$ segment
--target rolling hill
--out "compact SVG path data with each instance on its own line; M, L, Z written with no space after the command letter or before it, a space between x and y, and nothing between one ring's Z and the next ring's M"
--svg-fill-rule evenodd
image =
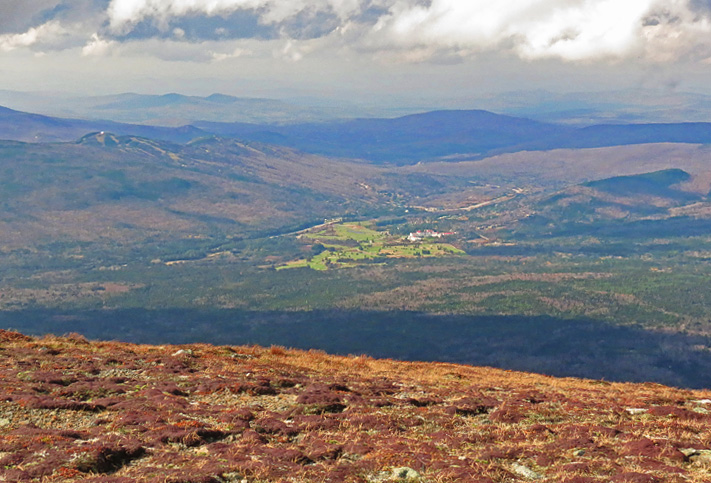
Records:
M708 217L700 214L709 206L708 196L690 190L692 175L680 169L667 169L653 172L607 178L588 182L567 188L551 196L546 196L534 206L535 215L522 220L523 231L533 230L551 236L565 236L584 235L601 237L607 239L621 238L626 239L704 235L711 230L711 222Z
M111 121L68 119L64 119L22 112L0 107L0 139L34 143L74 141L88 133L101 131L112 132L118 135L131 135L178 143L183 143L208 134L192 126L185 126L177 128L124 124Z
M264 126L239 123L231 124L199 122L194 124L199 128L225 136L256 140L289 146L307 152L330 156L365 159L377 163L412 164L425 160L442 157L478 157L490 151L562 134L567 128L520 118L498 115L489 111L436 111L390 119L359 119L339 122Z
M679 190L676 186L691 180L691 174L677 168L626 176L618 176L585 183L585 186L607 193L620 196L635 196L668 198L672 200L686 201L700 198L692 194Z
M181 144L99 131L68 143L23 143L10 141L0 142L0 168L5 173L0 188L2 208L2 241L13 246L49 239L95 241L101 238L127 241L211 233L266 233L297 228L333 216L403 212L406 208L426 205L435 209L473 206L518 187L537 190L568 189L538 212L562 220L599 218L600 213L622 220L632 211L649 216L670 213L691 215L704 211L704 197L711 189L711 174L706 163L708 149L694 145L672 144L505 154L476 161L434 162L402 167L381 167L368 163L326 158L275 145L206 136ZM429 125L429 141L444 133L449 112L400 119L400 142L405 143L407 131ZM476 113L473 118L510 123L507 119ZM654 169L665 170L662 174L638 176ZM604 174L624 177L600 182ZM59 129L79 129L61 123ZM683 184L683 190L671 185L672 181ZM33 116L10 112L11 117L21 116ZM52 118L40 118L45 125ZM492 189L490 183L502 184Z
M235 235L299 225L362 209L381 210L392 201L384 187L378 188L382 169L365 165L334 161L281 148L208 137L183 145L103 132L88 135L73 143L23 143L7 141L0 142L0 167L3 177L0 187L0 222L2 243L16 246L63 240L131 242L138 244L151 237L166 238L195 236L208 233L230 233Z
M525 151L501 154L477 160L466 160L455 162L436 161L402 168L405 173L436 174L458 177L476 176L483 180L511 183L519 186L532 185L554 190L588 182L618 176L634 175L670 169L682 169L693 176L688 183L691 190L700 194L711 192L711 179L708 161L711 151L711 146L693 144L651 143L645 144L582 149L556 149L548 151Z
M631 145L639 144L670 143L711 144L711 123L702 122L694 123L661 123L598 125L585 127L557 136L546 138L522 145L521 148L532 150L546 150L563 148L576 149Z

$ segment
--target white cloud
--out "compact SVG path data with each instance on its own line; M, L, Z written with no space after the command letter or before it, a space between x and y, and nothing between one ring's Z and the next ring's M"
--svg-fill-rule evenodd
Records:
M10 34L0 35L0 50L7 52L20 48L25 48L44 43L50 43L54 41L58 41L61 37L67 35L67 31L58 21L50 21L37 27L33 27L23 33Z
M684 38L684 42L675 42L672 51L678 53L680 49L699 45L709 33L708 18L692 13L686 1L636 0L512 0L493 2L486 0L433 0L429 6L415 5L399 2L392 6L388 15L381 17L373 29L376 37L370 44L382 47L392 46L419 48L436 46L477 52L497 50L510 51L525 59L557 58L568 61L595 60L608 58L619 59L643 54L650 58L658 57L654 54L661 39ZM645 19L662 11L658 25L646 25Z
M157 59L168 62L197 63L217 63L230 59L243 58L269 58L274 50L281 44L277 41L263 42L248 39L220 41L187 42L172 38L166 39L148 39L113 43L110 52L116 56L126 59Z
M297 46L295 42L288 40L284 46L280 49L274 52L274 56L277 58L281 58L293 62L297 62L303 59L305 53Z
M237 47L230 52L218 52L210 51L211 56L213 61L218 62L224 61L230 59L248 56L253 54L253 52L247 49Z
M650 8L648 0L603 0L596 2L585 3L577 8L560 9L541 21L533 25L520 25L513 35L519 35L525 40L516 48L523 58L559 57L566 60L582 60L603 57L623 57L637 50L641 44L640 33L643 18Z
M328 13L337 17L340 23L332 33L348 33L340 36L325 34L345 45L378 52L391 51L405 60L421 61L438 56L471 56L481 52L506 51L528 60L555 58L570 61L634 58L641 57L656 61L673 61L675 56L701 49L711 54L706 38L711 30L708 18L699 11L697 0L498 0L432 0L428 2L417 0L112 0L107 11L110 25L114 32L126 33L141 21L150 20L167 29L172 18L199 15L213 16L229 14L239 10L252 10L263 24L279 24L292 20L301 13ZM303 56L295 39L279 56L293 60ZM366 22L359 16L376 6L380 13Z
M126 32L134 25L145 19L152 19L165 27L170 18L194 14L202 14L210 16L220 15L242 10L259 10L260 18L263 23L280 23L306 10L334 12L340 19L345 19L359 12L362 0L182 0L112 0L108 8L108 13L111 28L116 32Z
M117 42L101 38L98 34L94 33L91 38L89 42L82 48L82 56L104 56L108 54L117 44Z
M209 35L200 36L205 28L192 29L174 21L190 20L201 28L200 17L225 17L239 11L247 11L274 35L253 32L253 40L266 46L258 51L272 57L294 61L316 53L339 55L346 50L386 62L451 62L487 54L507 54L526 60L557 59L569 62L638 59L654 63L673 63L681 60L704 61L711 58L711 10L704 0L293 0L107 0L102 4L89 0L73 0L70 10L60 10L55 18L38 26L0 35L0 52L24 48L57 50L81 46L83 56L99 56L138 50L137 38L142 39L150 52L151 40L170 37L180 45L160 56L186 60L193 54L196 61L217 60L243 56L245 52L231 44L239 29L225 28L221 18ZM16 25L30 25L38 9L57 4L58 0L31 0L36 7L34 13L19 0L10 0L17 11L14 18L24 12L27 18L17 20ZM137 30L137 36L122 37L144 20L157 26L163 31L154 38L146 38L146 29ZM207 54L199 48L206 40L223 42ZM266 43L279 39L279 49Z
M695 11L679 7L681 1L672 2L674 9L660 9L645 19L647 24L642 31L642 37L646 58L655 62L674 62L684 58L693 61L705 60L711 57L711 21L709 17L700 15Z

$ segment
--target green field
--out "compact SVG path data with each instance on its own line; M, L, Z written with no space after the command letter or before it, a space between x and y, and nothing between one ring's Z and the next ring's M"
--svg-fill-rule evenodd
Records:
M277 267L277 270L296 268L310 268L316 270L327 270L333 268L339 268L359 266L365 263L373 264L382 263L389 259L433 257L440 257L452 255L463 255L463 251L449 244L430 241L410 242L399 236L393 236L385 231L377 231L368 223L345 223L341 224L333 224L318 228L300 235L300 240L315 247L313 256L291 261Z

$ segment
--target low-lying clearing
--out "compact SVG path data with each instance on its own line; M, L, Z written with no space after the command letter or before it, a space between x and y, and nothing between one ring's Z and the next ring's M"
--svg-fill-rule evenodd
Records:
M313 255L309 257L288 262L278 267L277 270L293 268L310 268L316 270L327 270L331 268L341 268L357 266L365 263L372 264L384 263L388 259L439 257L464 254L464 252L450 244L439 242L437 238L426 239L418 242L410 242L401 237L393 236L385 231L377 231L367 224L349 223L328 225L300 235L301 240L311 244Z

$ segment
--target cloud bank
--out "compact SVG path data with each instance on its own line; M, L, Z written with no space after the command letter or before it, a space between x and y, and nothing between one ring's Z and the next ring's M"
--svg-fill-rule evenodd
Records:
M296 61L314 52L345 50L401 62L448 61L492 53L516 56L526 61L553 59L571 62L618 61L630 59L652 62L707 61L711 58L711 0L490 0L8 0L1 8L8 14L0 19L0 50L80 47L84 55L106 56L128 44L147 41L199 45L208 41L214 49L210 55L195 51L197 61L226 59L257 52L253 47L255 41L267 43L281 40L285 58ZM240 47L239 42L250 43L248 48ZM25 29L12 32L12 25Z

